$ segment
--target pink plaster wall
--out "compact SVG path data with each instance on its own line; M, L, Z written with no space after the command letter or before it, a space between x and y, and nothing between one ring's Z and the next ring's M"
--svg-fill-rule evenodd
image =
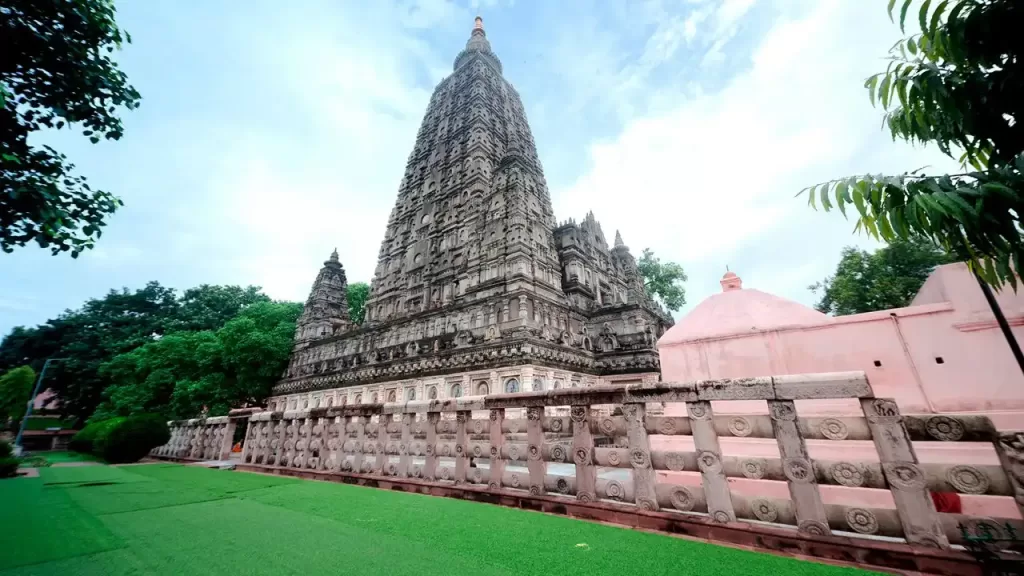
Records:
M763 327L735 335L671 342L671 330L659 346L664 381L691 381L700 379L857 370L866 372L876 396L894 397L905 413L955 412L989 412L999 427L1024 427L1024 407L1024 379L974 278L962 263L937 268L909 307L834 318L820 325L787 326L780 328ZM1024 295L1005 288L997 297L1018 338L1024 341ZM801 410L808 414L859 414L859 408L854 401L806 401ZM765 412L760 403L734 403L716 408L725 412Z

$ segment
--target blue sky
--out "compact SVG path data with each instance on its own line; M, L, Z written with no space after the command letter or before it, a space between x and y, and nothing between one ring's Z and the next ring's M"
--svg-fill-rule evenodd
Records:
M322 262L336 246L351 281L369 280L402 172L433 87L449 73L479 11L493 47L525 103L559 221L594 211L609 236L617 228L637 256L645 246L687 268L688 308L715 292L727 265L753 287L809 304L815 299L806 286L832 272L844 244L872 245L838 215L815 213L793 195L804 186L835 176L950 166L938 152L892 142L862 90L863 78L884 68L883 56L898 36L882 1L824 0L549 0L265 1L132 0L118 3L118 20L134 39L120 54L121 65L143 96L142 108L125 114L126 135L121 141L95 144L68 129L39 136L67 154L92 184L120 195L126 203L110 222L97 248L75 260L32 246L0 255L0 335L16 325L35 325L112 288L139 287L150 279L181 289L204 283L257 284L274 298L303 300Z

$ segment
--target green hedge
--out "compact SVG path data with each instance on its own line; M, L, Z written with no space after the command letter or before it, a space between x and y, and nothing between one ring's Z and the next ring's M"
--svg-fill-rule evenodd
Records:
M8 442L0 440L0 478L7 478L16 476L19 465L19 460L13 457L13 450Z
M170 432L165 419L158 415L144 414L125 418L115 424L105 427L100 435L94 440L94 453L108 462L115 463L124 463L135 462L148 455L151 450L168 442L170 438Z
M170 439L170 433L164 418L158 415L145 414L125 417L117 417L89 424L75 435L68 445L71 450L82 453L91 453L111 463L125 463L137 461L144 457L154 448L164 444Z

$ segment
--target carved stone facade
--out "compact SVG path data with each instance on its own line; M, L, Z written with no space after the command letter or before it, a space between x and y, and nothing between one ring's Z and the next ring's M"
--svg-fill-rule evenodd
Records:
M362 327L353 326L346 313L344 273L334 254L320 272L298 327L296 343L287 371L275 388L272 403L302 395L309 401L315 392L353 387L406 387L406 382L430 378L442 383L438 397L451 397L447 379L463 380L481 372L517 371L521 391L537 389L532 372L563 373L565 384L657 381L660 370L656 342L673 320L647 293L635 260L618 234L611 248L592 213L580 225L570 221L557 227L544 176L520 97L507 80L478 19L466 47L455 60L454 72L435 88L399 189L397 201L388 221ZM538 385L551 389L558 383L553 376ZM460 389L464 395L478 394L472 387Z

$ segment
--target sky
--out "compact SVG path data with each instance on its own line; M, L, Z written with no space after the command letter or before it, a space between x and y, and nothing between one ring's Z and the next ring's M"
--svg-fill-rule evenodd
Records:
M273 298L303 301L323 261L336 246L350 281L370 281L403 170L433 88L449 73L478 13L509 80L521 94L545 172L557 220L581 219L592 209L609 237L618 229L637 257L645 247L686 269L687 304L677 317L721 289L718 282L727 267L752 287L812 306L817 298L807 287L834 271L843 246L876 247L837 213L816 212L794 195L806 186L842 175L906 172L924 166L947 171L954 163L935 150L892 141L863 89L864 78L885 68L884 55L899 36L880 0L330 0L228 2L224 0L126 0L117 3L119 23L134 39L117 54L122 67L143 97L141 108L123 113L125 137L93 145L76 130L52 131L35 138L64 152L92 185L120 195L126 205L111 218L97 247L76 260L32 245L0 256L0 336L16 325L36 325L113 288L140 288L150 279L181 290L204 283L259 285Z

